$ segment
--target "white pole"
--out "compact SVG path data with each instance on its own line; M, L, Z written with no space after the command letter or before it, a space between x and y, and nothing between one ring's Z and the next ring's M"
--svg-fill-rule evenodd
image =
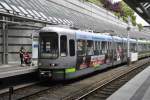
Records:
M128 17L128 23L127 32L128 30L127 35L127 58L128 66L130 63L130 39L129 41L130 37L130 20L131 22L130 17Z

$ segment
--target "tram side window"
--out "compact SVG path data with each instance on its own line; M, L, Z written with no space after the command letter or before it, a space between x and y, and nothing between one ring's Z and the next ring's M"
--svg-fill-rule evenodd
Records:
M141 53L142 49L142 44L139 43L138 45L138 49Z
M107 52L107 42L103 41L102 40L101 46L102 54L106 54Z
M131 44L130 49L131 52L136 52L136 43L131 43L130 46Z
M112 43L110 42L108 42L108 51L111 51L112 49Z
M124 53L127 52L127 43L125 41L123 44L123 49Z
M67 56L67 36L63 35L60 37L60 54L62 57Z
M117 43L117 50L118 52L122 52L122 43Z
M85 50L86 52L86 41L84 40L78 40L77 43L77 55L80 56L85 56L86 54Z
M93 41L89 40L87 42L87 55L93 55L94 53L94 48Z
M100 54L99 49L100 51L100 42L96 41L95 42L95 46L94 51L94 55L99 55Z
M75 44L74 40L69 40L69 44L70 56L75 56Z

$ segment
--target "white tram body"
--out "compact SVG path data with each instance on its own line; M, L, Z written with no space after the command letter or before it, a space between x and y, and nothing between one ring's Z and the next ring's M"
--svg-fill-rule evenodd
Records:
M39 34L39 55L38 59L39 73L40 76L50 78L54 80L62 80L75 78L90 73L100 70L102 70L112 66L127 62L127 40L126 38L122 38L115 36L104 35L100 34L87 32L76 30L63 28L55 27L46 27L42 29L41 30ZM144 56L149 56L150 46L150 42L145 42L140 40L130 39L130 46L131 58L137 57L139 57L135 59L131 59L131 61L135 61L139 58L146 57ZM146 50L144 49L146 46Z

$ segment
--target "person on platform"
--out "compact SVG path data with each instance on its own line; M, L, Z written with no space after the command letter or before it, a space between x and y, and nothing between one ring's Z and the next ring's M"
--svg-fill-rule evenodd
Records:
M27 51L25 50L23 55L24 61L24 62L26 65L30 65L31 63L31 57Z
M24 57L24 47L21 47L19 52L21 64L21 66L23 66L24 60L23 55Z

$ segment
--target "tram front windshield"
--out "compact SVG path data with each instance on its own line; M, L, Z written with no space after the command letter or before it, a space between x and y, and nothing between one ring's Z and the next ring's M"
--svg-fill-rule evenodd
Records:
M56 59L58 56L58 37L57 33L40 33L40 55L39 53L40 57L41 58Z

